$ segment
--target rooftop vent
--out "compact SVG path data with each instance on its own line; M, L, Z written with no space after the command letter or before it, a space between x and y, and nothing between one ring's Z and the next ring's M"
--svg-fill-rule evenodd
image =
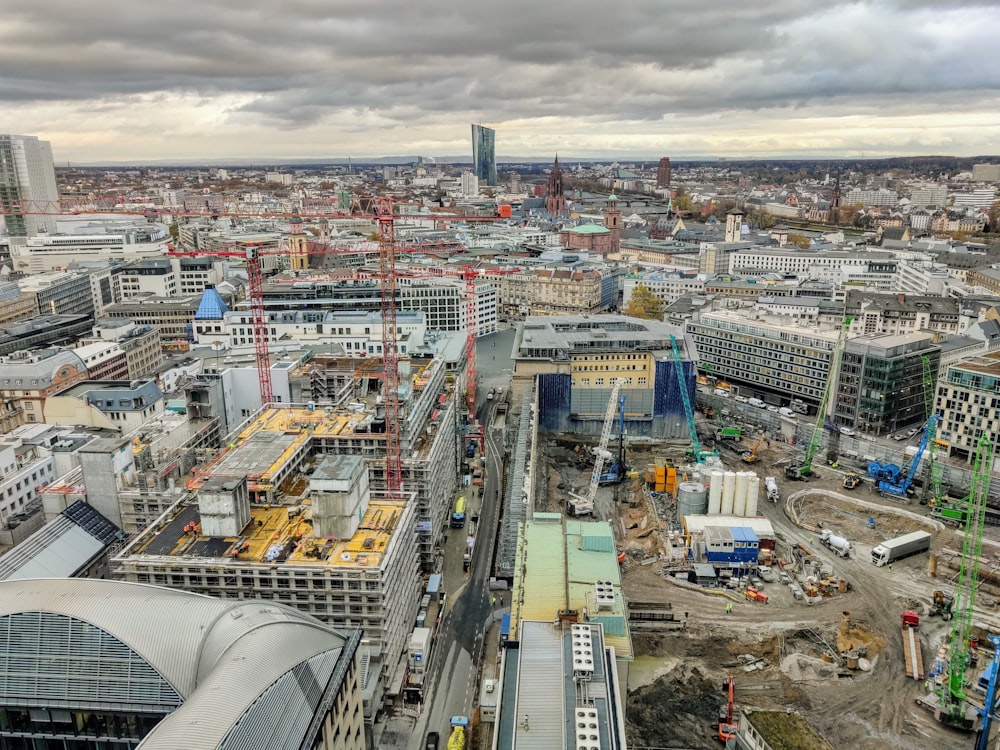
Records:
M575 746L576 750L602 750L597 709L585 706L575 708L575 721L574 726Z
M593 641L590 627L586 625L576 624L571 627L573 671L574 677L589 680L594 671L594 664Z
M615 603L615 594L613 585L611 581L599 581L595 581L595 600L598 610L607 609L614 609Z

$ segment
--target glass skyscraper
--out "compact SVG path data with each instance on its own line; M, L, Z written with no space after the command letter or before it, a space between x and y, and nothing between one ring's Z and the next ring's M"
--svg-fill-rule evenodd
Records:
M7 234L13 237L33 236L41 229L54 232L54 216L37 213L15 213L15 209L25 207L23 202L48 203L57 201L59 197L50 142L40 140L36 137L0 134L0 205L3 209Z
M480 183L490 186L497 186L497 174L495 154L495 130L481 125L472 124L473 170Z

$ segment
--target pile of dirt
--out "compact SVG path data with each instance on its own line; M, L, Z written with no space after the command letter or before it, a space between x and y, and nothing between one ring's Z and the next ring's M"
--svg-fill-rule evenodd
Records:
M629 693L626 711L626 731L629 745L635 747L655 747L718 748L717 729L720 707L724 706L725 700L720 682L707 679L696 667L660 677L654 682Z

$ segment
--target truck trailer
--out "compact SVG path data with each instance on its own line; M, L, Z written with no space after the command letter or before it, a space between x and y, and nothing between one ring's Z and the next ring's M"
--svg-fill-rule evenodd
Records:
M915 531L881 543L872 549L872 564L881 567L909 556L925 552L930 549L931 535L928 531Z
M901 630L904 649L905 669L907 677L918 681L924 679L924 668L919 633L919 616L913 611L907 610L902 613L901 620Z

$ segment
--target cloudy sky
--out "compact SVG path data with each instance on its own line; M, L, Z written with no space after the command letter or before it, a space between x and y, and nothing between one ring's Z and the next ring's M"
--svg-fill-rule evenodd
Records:
M125 0L0 0L0 130L49 138L58 161L250 157L354 157L413 154L436 156L469 154L471 122L496 127L498 155L651 158L663 155L749 157L782 156L848 157L911 154L1000 154L1000 66L997 55L1000 3L971 0L790 0L694 2L690 0L503 0Z

